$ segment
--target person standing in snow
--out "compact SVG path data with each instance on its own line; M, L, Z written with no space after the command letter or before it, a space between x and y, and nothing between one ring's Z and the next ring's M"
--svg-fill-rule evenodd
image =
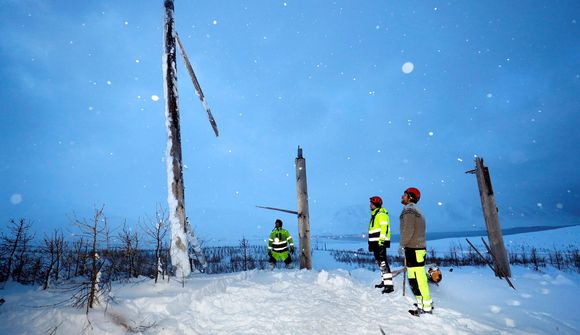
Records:
M275 222L275 227L272 231L269 237L268 246L268 250L269 262L272 270L276 265L277 261L282 261L286 264L286 268L291 268L292 264L292 259L290 253L294 254L294 245L293 240L289 232L282 228L283 222L278 218Z
M394 289L391 270L388 263L386 249L390 247L390 226L388 212L382 206L383 200L378 196L372 196L370 200L371 219L370 220L368 234L368 248L369 252L372 252L381 272L381 282L374 287L379 288L383 288L382 293L390 293L394 291Z
M409 310L409 313L416 316L426 313L432 314L432 302L425 270L426 244L426 226L424 216L416 204L422 195L417 188L411 187L404 191L401 202L404 206L400 216L400 242L399 255L405 257L408 281L413 293L416 298L416 309Z

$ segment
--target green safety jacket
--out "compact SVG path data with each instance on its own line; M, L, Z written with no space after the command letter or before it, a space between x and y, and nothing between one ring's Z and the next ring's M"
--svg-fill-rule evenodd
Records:
M390 247L390 239L391 235L390 224L388 213L385 208L375 208L371 213L371 219L370 219L368 235L369 250L373 250L380 245L387 247Z
M282 228L274 228L271 233L269 237L268 246L268 252L277 260L284 261L289 255L289 251L294 251L294 245L293 240L289 232Z

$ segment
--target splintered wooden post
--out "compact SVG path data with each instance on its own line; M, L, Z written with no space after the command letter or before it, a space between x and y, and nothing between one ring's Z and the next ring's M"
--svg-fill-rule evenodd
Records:
M476 167L475 172L477 179L481 201L489 239L490 243L490 248L493 255L496 276L505 277L511 277L511 270L509 264L509 259L504 245L503 238L499 222L498 212L488 168L483 163L483 159L479 157L475 159Z
M305 269L312 270L310 232L308 199L307 187L306 168L305 160L302 155L302 149L299 145L296 161L295 159L296 171L298 212L299 234L300 269Z
M176 277L181 278L188 276L191 272L188 255L187 232L184 198L184 186L182 168L182 150L181 145L177 85L176 60L176 48L173 13L174 9L173 0L165 0L165 49L163 66L164 70L166 107L166 124L168 137L166 157L168 185L169 220L171 225L171 242L170 251L172 264L175 270Z

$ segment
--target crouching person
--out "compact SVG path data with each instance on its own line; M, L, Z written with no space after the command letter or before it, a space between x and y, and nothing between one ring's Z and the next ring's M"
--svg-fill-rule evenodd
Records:
M275 267L277 262L282 260L285 264L286 268L292 268L292 259L289 253L294 254L295 250L293 240L290 234L287 230L282 228L283 223L279 218L275 222L275 227L272 231L269 237L268 246L268 252L270 267L272 271Z

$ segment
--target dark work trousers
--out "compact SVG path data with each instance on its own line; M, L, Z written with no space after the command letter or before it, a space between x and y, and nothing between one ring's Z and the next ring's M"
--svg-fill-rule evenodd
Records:
M377 246L373 248L374 257L378 265L381 272L381 276L383 285L388 288L392 288L393 286L392 276L389 264L388 263L386 253L386 246L381 246L377 245Z

